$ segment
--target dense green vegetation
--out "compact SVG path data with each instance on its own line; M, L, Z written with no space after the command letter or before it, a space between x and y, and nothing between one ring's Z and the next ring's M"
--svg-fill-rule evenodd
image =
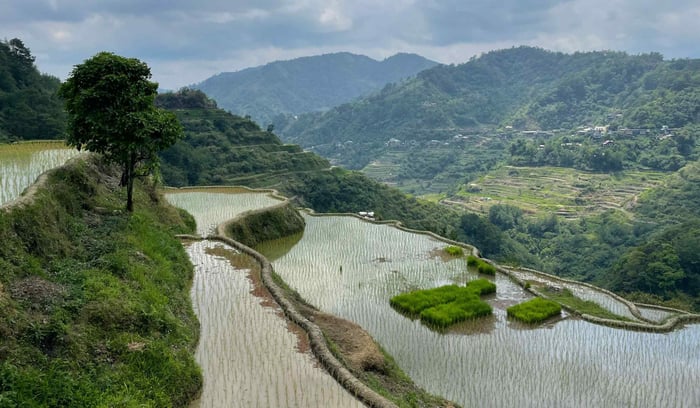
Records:
M257 122L266 126L276 122L276 117L281 114L299 114L308 112L325 110L378 90L388 83L396 82L437 64L415 54L398 54L379 62L365 56L346 53L335 53L317 56L299 58L287 61L278 61L259 67L245 69L237 72L227 72L219 74L192 86L203 91L217 101L222 108L241 115L249 115Z
M305 222L303 218L293 206L288 204L247 214L226 226L226 235L248 246L252 247L261 242L272 240L304 232Z
M151 73L149 67L139 59L122 57L109 52L101 52L74 67L69 77L59 90L59 95L65 99L68 116L68 128L67 143L72 146L101 154L105 160L119 164L122 168L121 184L127 188L126 211L133 212L133 188L135 178L148 176L158 165L158 152L170 146L183 136L181 127L176 118L171 112L155 107L154 102L159 84L150 81Z
M507 314L508 316L526 323L538 323L546 320L561 313L561 306L557 303L551 300L539 298L534 298L528 301L512 306L507 309Z
M595 134L594 126L605 126L606 139L633 139L640 134L663 135L661 128L680 129L697 123L697 108L700 95L700 78L697 60L665 61L656 53L635 56L610 51L564 54L526 47L493 51L456 66L438 66L422 72L410 81L385 87L380 93L335 108L325 113L306 114L278 125L284 139L308 147L351 168L361 168L390 150L402 149L410 152L410 162L421 159L425 147L467 140L466 148L483 136L502 139L508 144L514 139L540 137L532 145L535 151L518 144L512 154L519 160L539 160L554 165L576 164L582 168L613 170L628 160L656 168L673 167L680 158L673 156L657 163L656 150L637 157L628 157L617 149L602 150L599 142L594 140L575 151L562 143L576 144L578 140L563 140L590 126L586 141ZM535 132L541 131L565 130L541 152L537 152L543 138L548 139L554 132ZM409 167L399 173L398 178L411 178ZM433 161L417 168L432 169ZM680 151L687 153L688 148L681 142Z
M413 316L419 316L423 323L433 327L444 328L462 321L491 314L492 310L489 304L481 300L480 296L496 292L496 284L484 279L470 281L466 286L449 285L431 289L419 290L394 296L390 300L391 306L403 313Z
M21 40L15 39L0 41L0 143L19 140L42 139L62 139L65 128L65 115L62 102L56 94L60 84L59 79L48 75L41 74L34 65L35 58Z
M458 246L450 245L451 246L447 246L444 250L448 255L453 256L463 256L464 252L463 248Z
M476 268L478 272L484 274L492 276L496 274L496 268L491 264L473 255L468 255L467 262L468 266L471 266Z
M156 105L173 111L184 129L185 137L170 148L161 153L162 165L161 169L162 175L168 185L174 186L195 185L243 184L247 178L256 178L262 174L273 173L300 172L328 168L327 161L315 155L304 152L296 145L283 145L275 135L262 129L251 120L230 114L216 108L216 104L200 91L185 89L175 93L157 95Z
M409 227L430 230L449 237L456 237L459 215L439 205L418 200L370 179L359 173L337 168L330 168L327 161L312 153L304 152L296 145L283 145L273 133L261 130L254 122L225 112L214 107L212 102L200 91L184 90L174 94L159 95L155 103L164 107L175 106L174 112L180 119L185 131L185 138L161 153L163 178L166 184L174 186L232 184L274 188L295 199L298 204L323 212L345 212L374 211L378 218L402 220Z
M0 211L0 327L0 405L9 407L124 406L185 407L201 388L201 375L192 355L198 336L198 325L188 299L193 270L187 256L174 234L191 232L195 226L191 217L165 204L150 183L136 183L137 206L132 214L123 213L124 192L119 188L119 170L90 159L55 170L30 204L7 211Z

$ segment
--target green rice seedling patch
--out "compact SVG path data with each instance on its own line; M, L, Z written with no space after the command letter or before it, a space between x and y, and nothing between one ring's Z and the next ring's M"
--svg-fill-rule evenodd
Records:
M390 303L395 309L410 316L418 316L424 324L439 328L445 328L462 321L492 314L491 306L479 298L481 296L495 292L495 284L484 279L479 279L469 282L466 286L448 285L436 288L409 292L392 297Z
M496 274L496 268L489 263L473 255L469 255L467 261L467 265L472 267L476 267L477 271L482 274L493 276Z
M534 298L528 301L512 306L507 309L507 315L523 322L532 324L541 322L546 320L561 313L561 307L558 303L551 300L539 298Z
M459 256L463 256L464 254L463 248L458 246L452 245L445 247L444 251L448 254L455 257Z

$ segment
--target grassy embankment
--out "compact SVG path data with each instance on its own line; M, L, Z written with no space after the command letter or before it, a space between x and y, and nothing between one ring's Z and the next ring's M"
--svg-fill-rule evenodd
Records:
M198 338L198 325L188 297L193 269L180 243L173 234L192 232L194 223L191 217L165 204L152 187L139 182L135 194L136 209L133 214L124 213L125 193L119 186L119 171L96 163L90 158L53 171L30 203L7 211L0 210L0 362L0 406L32 407L147 406L153 407L186 406L201 388L202 377L192 355Z

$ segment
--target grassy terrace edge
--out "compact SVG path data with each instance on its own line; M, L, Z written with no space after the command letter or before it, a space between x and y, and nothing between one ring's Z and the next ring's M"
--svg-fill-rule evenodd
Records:
M119 170L99 162L94 155L72 160L67 164L44 173L19 199L4 205L0 211L0 344L0 406L124 406L185 407L199 393L203 379L193 357L199 334L199 327L189 299L193 268L182 246L173 234L192 231L194 220L187 214L165 203L149 181L138 182L136 190L137 205L133 215L123 212L125 197L119 185Z

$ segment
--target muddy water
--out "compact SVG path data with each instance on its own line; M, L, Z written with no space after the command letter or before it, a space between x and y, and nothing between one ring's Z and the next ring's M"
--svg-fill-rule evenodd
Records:
M462 325L447 333L438 333L395 312L388 304L391 296L413 288L426 288L453 282L461 283L479 277L467 270L464 259L445 260L435 256L435 251L447 245L421 235L410 234L385 226L377 226L348 217L306 217L307 226L303 237L291 247L279 248L287 242L274 242L258 248L264 253L275 253L274 269L308 301L326 311L354 321L370 332L416 382L428 390L466 406L519 407L578 407L582 406L683 407L700 406L700 325L693 325L665 334L642 333L600 326L566 316L539 326L530 326L512 322L506 318L504 309L529 297L500 273L495 278L498 292L488 300L494 307L494 317Z
M195 356L203 371L204 384L201 398L193 403L191 407L362 407L361 403L348 393L316 363L308 348L304 334L289 324L260 282L258 266L248 257L223 244L212 241L186 243L186 249L195 267L195 274L191 295L194 307L201 324L200 340ZM166 195L167 200L178 204L192 213L200 224L199 233L211 232L211 226L257 206L273 205L279 202L262 194L180 193Z
M63 143L51 142L39 142L35 143L27 143L0 145L0 205L18 198L25 189L35 182L38 176L48 170L60 166L70 159L80 154L77 150L67 148Z

